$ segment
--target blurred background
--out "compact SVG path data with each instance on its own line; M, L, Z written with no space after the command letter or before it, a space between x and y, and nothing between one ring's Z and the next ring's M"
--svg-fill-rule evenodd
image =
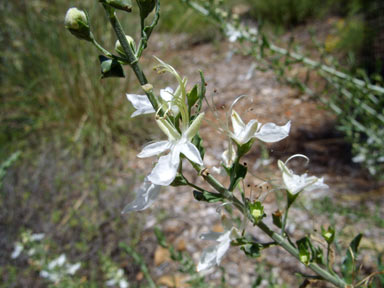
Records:
M66 10L74 6L88 10L93 33L104 47L112 52L116 39L100 5L92 0L16 0L0 2L0 84L0 287L106 287L150 287L187 287L185 281L194 273L193 264L201 251L198 236L201 228L217 224L217 218L209 206L190 204L193 199L189 194L178 207L168 207L180 196L172 189L166 189L153 209L138 214L121 215L121 209L134 198L134 191L151 168L151 160L137 162L136 154L146 142L163 137L154 126L151 117L129 118L133 110L124 93L139 93L140 89L133 74L127 69L125 79L100 79L98 51L88 43L77 39L64 29L63 21ZM214 95L214 105L219 110L226 107L240 94L250 95L250 102L241 105L248 117L279 123L293 118L292 138L276 146L257 147L248 160L255 170L263 168L268 175L274 174L257 161L285 157L293 153L304 153L313 158L311 172L325 174L332 191L319 196L307 217L302 215L309 212L304 204L315 200L303 198L303 205L295 211L297 220L311 223L306 229L313 230L313 219L322 219L341 228L340 240L347 241L357 231L368 233L363 246L368 255L364 261L367 273L383 268L384 213L382 204L383 186L364 169L352 161L351 144L345 140L343 131L335 128L337 120L334 114L305 93L280 81L273 72L251 69L252 57L241 54L241 49L228 42L214 23L198 14L179 1L163 0L161 19L143 57L142 65L157 90L175 82L170 77L157 75L151 68L156 64L151 55L156 55L171 64L194 85L200 68L205 72L210 97ZM286 47L292 38L307 56L321 61L324 53L332 58L343 71L366 78L373 84L381 84L384 73L384 4L378 0L246 0L240 1L223 1L226 8L250 25L261 25L271 41ZM236 269L229 264L209 278L190 283L190 287L209 287L210 283L224 287L297 287L295 276L290 272L295 266L284 253L281 268L289 272L284 276L276 277L280 272L271 268L276 260L260 259L255 270L255 260L245 260L244 275L230 275L224 271ZM64 253L68 263L81 263L79 271L56 282L42 273L47 265ZM205 123L202 132L207 136L206 145L212 156L206 159L207 165L214 166L225 145L212 136L213 127ZM138 10L135 4L133 14L119 14L126 33L138 40L139 32ZM173 255L159 245L154 234L154 227L159 227L180 254ZM16 241L27 247L20 255L14 254ZM33 233L45 233L44 240L34 241ZM213 218L199 222L207 210ZM379 278L375 287L384 287L384 278ZM275 194L269 202L283 203ZM260 274L265 281L257 285ZM254 111L246 110L250 105L255 107ZM39 253L28 253L33 248Z

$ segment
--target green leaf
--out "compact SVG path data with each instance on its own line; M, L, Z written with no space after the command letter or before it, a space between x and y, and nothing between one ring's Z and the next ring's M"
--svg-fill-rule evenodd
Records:
M191 142L192 142L192 144L196 146L200 153L201 158L204 159L205 151L205 149L203 145L203 141L200 135L199 134L198 132L193 138Z
M188 185L187 181L186 180L183 175L178 174L175 178L173 182L169 185L175 187Z
M348 284L352 283L355 277L356 268L356 259L358 251L358 247L362 238L363 235L360 233L352 240L347 250L345 259L344 260L342 264L342 272L344 279Z
M192 108L195 104L199 98L198 92L198 88L196 84L188 94L187 96L188 102L189 112L190 112Z
M238 183L241 179L245 179L245 177L247 173L247 167L238 163L236 166L236 164L231 167L230 170L231 181L229 189L231 191L236 187Z
M221 194L215 193L210 192L206 191L201 192L201 191L194 190L193 193L194 198L198 201L204 201L210 203L219 202L224 200L225 199Z
M162 246L164 248L168 248L168 243L167 245L166 239L164 233L159 229L161 228L155 227L154 230L155 235L160 246Z
M102 80L103 78L116 77L125 78L125 76L123 68L121 64L115 59L111 59L100 54L99 59L101 68Z
M243 246L240 248L248 257L255 258L260 257L260 251L262 247L261 248L259 244L252 243L254 244L247 244Z

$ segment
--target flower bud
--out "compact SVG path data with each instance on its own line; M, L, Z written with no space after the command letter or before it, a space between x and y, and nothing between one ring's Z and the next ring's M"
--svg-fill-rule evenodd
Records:
M115 44L115 50L119 55L123 57L127 57L121 44L119 40L117 40ZM129 45L132 50L133 54L134 53L136 52L136 45L134 40L131 36L127 35L126 34L126 38Z
M131 0L103 0L99 2L105 3L116 9L122 10L127 12L131 12L132 10L132 4Z
M92 39L92 35L90 31L90 27L87 14L83 11L76 8L77 7L73 7L69 9L68 10L66 14L64 24L65 22L65 27L75 36L80 39L85 39L83 40L91 41Z
M138 5L140 9L140 14L141 18L145 19L152 11L154 8L156 4L157 0L136 0Z

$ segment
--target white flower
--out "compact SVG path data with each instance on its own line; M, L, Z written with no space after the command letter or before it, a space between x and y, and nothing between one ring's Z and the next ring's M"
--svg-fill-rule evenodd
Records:
M61 254L59 257L53 260L48 264L48 268L51 270L58 266L63 266L66 261L66 257L65 254Z
M14 250L11 255L11 258L14 259L18 258L23 250L24 248L22 244L18 242L16 242L15 245Z
M229 39L230 42L236 42L238 38L240 38L242 35L241 31L232 26L233 25L228 24L226 34Z
M289 169L286 165L292 158L300 157L305 158L308 162L309 160L305 155L297 154L290 157L285 163L279 160L278 165L282 173L283 179L284 184L286 189L292 194L296 194L304 190L310 191L315 189L324 188L328 188L328 185L324 184L324 178L318 178L314 176L308 176L307 174L299 175L294 174L292 170Z
M131 118L141 115L145 114L156 113L151 103L146 95L126 94L127 98L132 104L136 110L131 116ZM177 97L179 97L179 89L177 89L175 93L171 87L167 87L160 90L160 95L161 101L165 110L171 110L174 115L176 115L180 112L178 106L174 103Z
M233 129L233 133L230 131L230 137L239 145L243 145L250 141L252 138L256 138L262 141L267 143L271 143L279 141L287 137L289 133L290 127L291 125L289 120L284 126L279 126L273 123L267 123L263 125L256 120L252 119L246 125L242 120L238 113L234 110L232 110L231 117Z
M173 181L175 179L180 162L180 155L182 154L191 161L200 165L203 165L199 150L191 142L192 139L197 133L204 115L204 113L198 115L191 125L180 134L166 119L156 120L160 128L168 137L168 141L161 141L150 144L144 147L142 151L138 155L139 158L144 158L158 155L170 149L170 153L159 158L158 162L148 177L149 181L156 185L166 186L170 185Z
M204 250L202 255L200 258L197 268L198 272L208 269L216 265L220 265L220 263L224 255L230 247L230 244L233 239L237 237L237 232L235 228L231 228L231 229L221 233L217 232L212 232L204 234L199 237L204 240L210 240L218 242L215 246L210 246Z
M143 183L137 191L135 200L127 205L123 210L122 212L123 214L128 213L134 211L141 211L151 206L156 199L160 190L161 186L156 185L151 183L148 179L147 177L146 177Z
M67 273L70 275L74 275L81 266L81 263L77 262L79 263L76 263L72 265L67 265Z
M124 279L121 279L119 282L119 287L122 288L128 288L129 287L129 283Z
M40 233L38 234L32 234L30 238L31 241L38 241L42 240L45 236L45 235L44 233Z

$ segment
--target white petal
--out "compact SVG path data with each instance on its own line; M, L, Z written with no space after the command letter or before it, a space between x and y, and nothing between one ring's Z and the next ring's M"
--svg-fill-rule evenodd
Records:
M234 110L232 110L231 119L232 121L233 131L235 135L239 134L244 129L245 125L238 113Z
M14 251L12 252L11 257L13 259L14 259L18 258L21 253L22 252L24 248L23 245L22 245L18 242L16 243L15 244Z
M77 264L69 265L67 268L67 273L71 275L74 275L81 266L81 263L75 263Z
M154 113L155 111L152 106L146 95L128 94L126 94L127 98L132 104L135 109L137 109L131 116L131 118L135 117L139 115L145 114Z
M178 162L176 166L172 162L172 153L160 157L158 162L148 177L148 180L157 185L166 186L170 185L172 183L176 176L178 167Z
M186 143L179 145L181 153L190 160L197 164L202 165L203 165L203 162L199 151L196 146L195 146L190 142L186 142Z
M259 124L256 120L252 119L254 120L250 120L244 128L245 129L241 130L239 134L237 134L237 137L240 141L241 142L237 144L245 144L251 140L251 138L253 138L256 131L258 130Z
M219 265L226 252L227 252L230 247L230 241L231 241L229 237L230 231L224 233L229 235L222 235L226 238L222 240L218 246L217 244L217 249L216 264Z
M156 122L161 130L167 135L170 140L176 140L181 138L181 136L174 126L165 119L158 119L160 120L156 120Z
M215 232L211 231L211 232L200 235L200 239L205 240L218 241L218 239L224 234L220 232Z
M163 100L167 102L171 102L173 98L173 92L174 92L172 88L170 87L166 87L165 89L161 89L160 92L160 96Z
M289 120L284 126L279 126L273 123L267 123L265 124L261 127L260 131L255 134L255 137L264 142L269 143L277 142L287 137L289 133L290 129L291 123Z
M30 238L31 241L38 241L42 240L45 236L45 235L44 233L40 233L38 234L32 234Z
M197 269L198 272L209 269L210 268L216 265L217 247L215 246L210 246L204 250L201 256L198 264Z
M163 153L165 151L171 147L171 143L168 141L159 141L145 146L141 152L137 155L140 158L144 158L149 157Z
M153 204L157 197L161 187L152 183L146 178L143 183L137 191L135 200L127 205L123 210L122 213L126 213L134 211L141 211L148 208L149 207Z

